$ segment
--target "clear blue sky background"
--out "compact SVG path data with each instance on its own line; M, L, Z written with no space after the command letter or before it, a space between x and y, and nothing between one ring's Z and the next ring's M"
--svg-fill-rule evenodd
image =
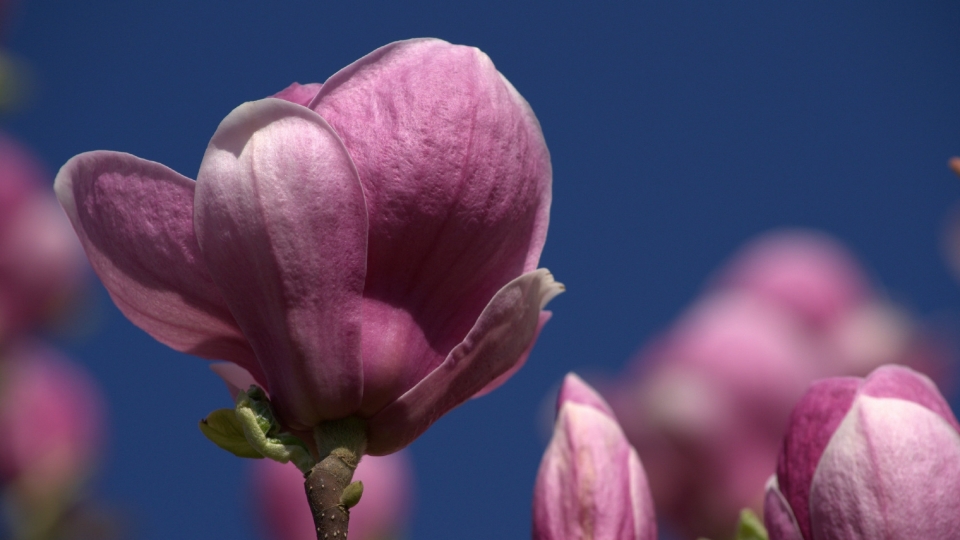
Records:
M419 501L412 539L529 538L531 489L544 443L535 426L542 397L570 370L615 372L648 336L667 325L698 293L709 274L744 240L774 226L809 226L829 231L851 246L890 294L922 315L951 323L960 309L960 287L944 266L938 244L943 218L960 197L960 181L946 169L946 159L960 150L960 4L952 1L774 2L750 1L591 2L451 1L419 2L187 0L25 0L11 29L9 47L34 67L36 85L29 109L5 120L4 127L35 148L52 171L78 152L102 148L130 152L194 177L207 142L221 119L238 104L274 93L292 82L317 82L387 41L430 35L483 49L535 108L554 159L554 200L550 233L542 261L569 289L551 305L555 312L526 367L499 391L448 414L411 447L418 467ZM101 321L94 335L64 344L100 378L112 406L113 434L99 491L133 513L141 539L224 539L253 540L244 464L203 439L195 423L210 410L231 404L225 389L203 361L170 351L127 322L100 291Z

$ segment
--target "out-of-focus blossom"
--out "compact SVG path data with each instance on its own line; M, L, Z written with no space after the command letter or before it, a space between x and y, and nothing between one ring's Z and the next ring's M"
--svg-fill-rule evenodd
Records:
M899 362L933 370L946 363L936 344L927 341L906 314L879 297L862 269L843 247L823 234L799 231L769 233L748 244L712 282L706 294L672 328L643 349L636 360L632 376L611 389L611 400L622 425L647 467L659 516L668 519L685 538L730 536L742 507L761 510L764 485L775 465L777 452L791 409L813 379L836 375L864 376L882 363Z
M944 540L957 538L960 521L960 425L936 387L928 378L903 366L883 366L865 378L831 378L815 382L793 410L777 464L776 474L768 486L764 513L771 540L860 540L914 538Z
M412 467L407 452L402 451L386 456L368 456L363 458L357 468L353 479L364 483L364 492L359 503L350 509L349 540L397 540L403 537L412 509L414 496ZM313 517L304 498L304 476L293 464L282 464L269 460L258 460L252 464L254 503L261 520L263 537L268 540L316 540Z
M12 487L20 497L34 504L46 504L52 499L67 499L90 475L99 458L105 434L105 408L99 388L84 369L52 350L41 345L21 343L8 349L0 364L0 476L4 485Z
M0 134L0 344L29 329L38 323L54 315L78 289L86 273L86 265L82 251L68 220L59 207L51 191L42 168L26 149L5 135Z
M551 167L540 127L527 103L479 50L428 38L392 43L347 66L321 85L296 85L271 98L241 105L224 119L209 144L195 182L159 164L117 152L92 152L70 159L57 176L56 190L95 268L119 308L137 325L176 350L235 363L269 392L283 423L290 429L303 430L351 415L366 419L369 454L387 454L406 446L444 413L502 378L524 361L549 313L541 308L563 288L537 263L546 236L551 192Z
M653 540L657 537L653 503L644 470L636 451L631 447L607 403L590 387L572 372L565 378L558 400L558 413L553 436L542 460L536 482L533 505L533 539L540 540L594 539L599 540Z

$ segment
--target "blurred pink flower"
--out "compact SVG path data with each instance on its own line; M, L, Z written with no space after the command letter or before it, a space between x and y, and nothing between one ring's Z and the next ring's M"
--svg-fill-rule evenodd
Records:
M607 403L590 387L572 372L566 376L558 398L558 412L553 436L542 459L535 486L533 506L533 540L561 540L584 539L607 540L655 540L657 536L653 504L644 469L636 452L629 444Z
M0 134L0 343L31 329L36 324L54 315L77 290L84 280L87 266L79 244L67 218L57 204L43 169L26 149L5 135Z
M31 500L43 501L52 497L61 498L80 486L92 472L104 445L105 429L105 407L100 390L89 374L80 366L70 361L52 349L34 343L21 343L6 350L0 363L0 476L5 484L14 486L19 495Z
M960 523L960 425L934 384L926 377L902 366L883 366L865 378L831 378L815 382L793 410L779 456L776 473L768 486L764 513L771 540L871 540L881 538L919 538L938 540L957 539Z
M196 183L161 165L126 154L101 151L78 155L61 168L55 188L94 266L117 305L137 325L175 349L207 358L229 360L246 371L270 393L281 419L289 429L306 430L327 421L356 416L367 420L368 452L379 456L405 447L439 417L522 364L549 314L541 308L563 288L537 265L546 235L551 194L551 166L540 127L528 104L479 50L429 38L388 44L344 68L321 85L294 85L275 97L241 105L223 120L206 150Z
M611 400L625 431L646 465L659 516L669 519L685 537L722 537L731 535L741 508L761 510L764 485L772 470L790 411L813 379L835 375L864 375L883 363L898 362L935 369L947 362L935 345L925 341L909 317L876 294L862 269L840 244L819 232L785 231L766 234L747 244L713 280L707 292L669 330L643 349L634 362L633 375L611 390Z
M352 479L364 482L364 492L358 505L350 509L349 540L396 540L403 538L413 506L414 496L412 466L407 452L403 451L385 456L366 456L361 461ZM252 486L255 508L260 517L263 538L267 540L316 540L313 517L304 498L304 475L292 464L283 464L265 459L252 463Z

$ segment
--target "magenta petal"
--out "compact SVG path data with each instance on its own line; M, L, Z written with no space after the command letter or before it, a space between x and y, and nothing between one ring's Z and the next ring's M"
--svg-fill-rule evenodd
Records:
M597 392L578 376L574 373L569 373L565 378L558 396L558 409L566 402L571 402L592 407L612 418L615 418L615 414L609 405Z
M791 508L779 490L777 483L776 475L772 475L767 485L764 503L764 522L769 534L769 540L804 540Z
M850 408L863 379L844 377L836 377L815 382L797 404L791 414L777 463L777 479L780 491L794 512L797 523L805 538L812 539L810 515L808 504L811 482L820 459L831 438Z
M572 373L564 381L554 433L541 462L535 486L533 506L533 539L538 540L598 539L653 540L657 537L652 498L640 460L613 416L596 405L604 403L599 395Z
M564 289L547 270L541 269L523 275L503 287L489 303L464 341L452 350L444 362L409 391L368 420L368 440L367 453L374 455L388 454L408 445L442 415L468 399L497 377L511 368L534 339L543 306Z
M239 106L223 120L209 145L198 174L196 202L196 230L204 258L237 321L253 347L281 416L293 429L308 429L324 420L341 418L357 411L362 393L360 306L366 259L366 213L364 197L353 163L336 134L314 111L282 100L269 98Z
M328 79L311 106L337 130L354 160L366 195L370 221L368 270L364 298L364 411L374 413L433 371L465 337L493 295L509 281L536 268L546 234L551 193L550 159L539 125L530 107L480 50L428 38L392 43L367 55Z
M160 164L122 153L99 151L77 155L62 167L56 178L55 191L77 233L91 263L118 307L130 320L159 341L177 350L208 358L234 361L252 372L259 372L247 343L207 270L199 250L193 226L193 205L195 182Z
M272 97L285 100L302 106L306 106L313 101L322 86L322 83L311 83L303 85L295 82L283 90L273 95Z
M876 398L860 394L834 434L825 450L812 480L809 503L812 527L811 539L824 540L922 539L929 540L956 540L960 523L960 433L939 415L914 402L895 398Z
M896 365L886 365L878 368L871 373L860 389L860 393L868 396L880 398L898 398L916 403L930 410L938 415L960 432L960 426L950 407L933 382L926 376L904 366Z
M489 383L472 397L479 398L491 392L499 387L523 367L532 351L533 347L537 340L542 329L545 325L552 317L552 312L548 311L541 311L535 335L516 363L508 370Z
M210 369L222 379L226 386L231 396L234 401L241 390L248 390L252 384L262 386L262 383L258 383L254 377L246 370L238 365L230 362L218 362L209 365Z

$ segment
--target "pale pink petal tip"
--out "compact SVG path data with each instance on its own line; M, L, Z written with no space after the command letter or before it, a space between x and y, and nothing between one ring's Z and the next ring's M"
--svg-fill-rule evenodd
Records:
M303 106L307 106L316 96L322 87L322 83L311 83L303 85L295 82L283 90L273 95L272 97L288 101Z
M210 364L210 369L222 379L226 386L232 398L235 399L240 390L248 390L251 385L257 385L262 387L248 371L234 363L228 362L218 362Z
M614 414L608 403L590 386L577 375L571 372L567 374L563 382L557 401L558 410L567 402L575 403L592 407L612 418Z

